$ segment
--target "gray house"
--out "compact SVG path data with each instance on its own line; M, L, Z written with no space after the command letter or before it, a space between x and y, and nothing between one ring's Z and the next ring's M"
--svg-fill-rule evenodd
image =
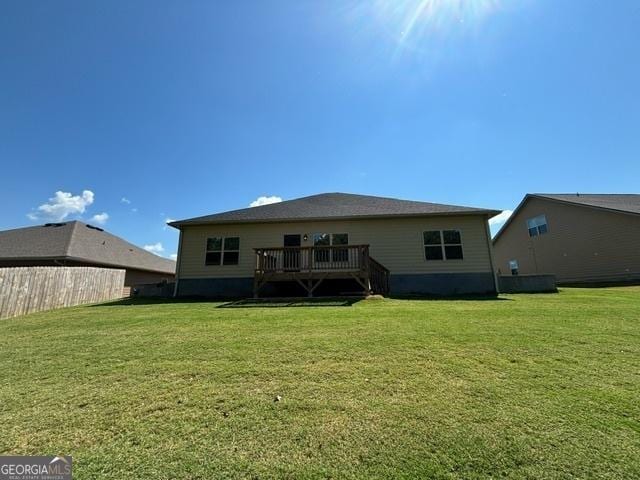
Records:
M77 221L70 221L9 230L0 232L0 267L41 266L89 266L126 269L125 286L140 284L158 283L164 280L174 281L176 262L152 254L100 228Z
M389 294L483 294L496 292L488 219L501 212L493 210L343 193L326 193L274 204L220 213L169 223L180 231L176 295L228 296L239 297L266 295L313 295L329 290L333 293L359 292Z

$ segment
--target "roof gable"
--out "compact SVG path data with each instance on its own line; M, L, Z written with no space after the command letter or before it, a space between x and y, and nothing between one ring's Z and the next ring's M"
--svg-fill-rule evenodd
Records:
M402 216L479 214L492 216L497 215L500 211L469 207L403 200L391 198L343 193L324 193L267 205L236 210L182 220L170 223L174 228L188 225L230 223L261 223L268 222L331 219L351 219L396 216Z

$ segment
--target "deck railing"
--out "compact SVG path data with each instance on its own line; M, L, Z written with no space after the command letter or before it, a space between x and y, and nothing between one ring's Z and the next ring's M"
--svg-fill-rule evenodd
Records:
M388 295L390 288L390 273L388 269L374 259L369 256L369 275L372 291L384 295Z
M336 245L332 246L292 247L256 248L256 273L274 273L324 271L349 271L356 272L366 270L369 265L369 245Z

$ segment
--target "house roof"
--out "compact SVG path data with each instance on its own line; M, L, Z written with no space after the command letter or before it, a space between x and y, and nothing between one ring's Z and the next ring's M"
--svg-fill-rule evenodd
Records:
M566 194L552 194L536 193L534 194L527 194L516 208L513 213L498 232L493 239L493 243L501 236L517 213L524 205L529 198L539 198L587 207L601 209L623 213L640 215L640 194L584 194L580 193Z
M398 216L464 215L487 215L491 217L500 213L499 211L470 207L440 204L372 196L341 193L324 193L262 206L246 208L172 222L168 224L177 228L190 225L244 223L258 223L288 221L345 219L376 218Z
M77 221L70 221L9 230L0 232L0 260L31 260L46 259L75 260L94 264L174 274L176 266L175 262L155 255L99 228Z
M570 203L630 213L640 214L640 194L530 194L534 196Z

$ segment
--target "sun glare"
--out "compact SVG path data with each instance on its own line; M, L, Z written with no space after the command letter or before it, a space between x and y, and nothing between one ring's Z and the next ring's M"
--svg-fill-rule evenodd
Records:
M387 32L393 36L399 44L403 45L417 47L421 40L426 37L438 35L447 35L456 30L466 29L478 23L488 15L497 9L500 0L375 0L374 5L374 15Z

